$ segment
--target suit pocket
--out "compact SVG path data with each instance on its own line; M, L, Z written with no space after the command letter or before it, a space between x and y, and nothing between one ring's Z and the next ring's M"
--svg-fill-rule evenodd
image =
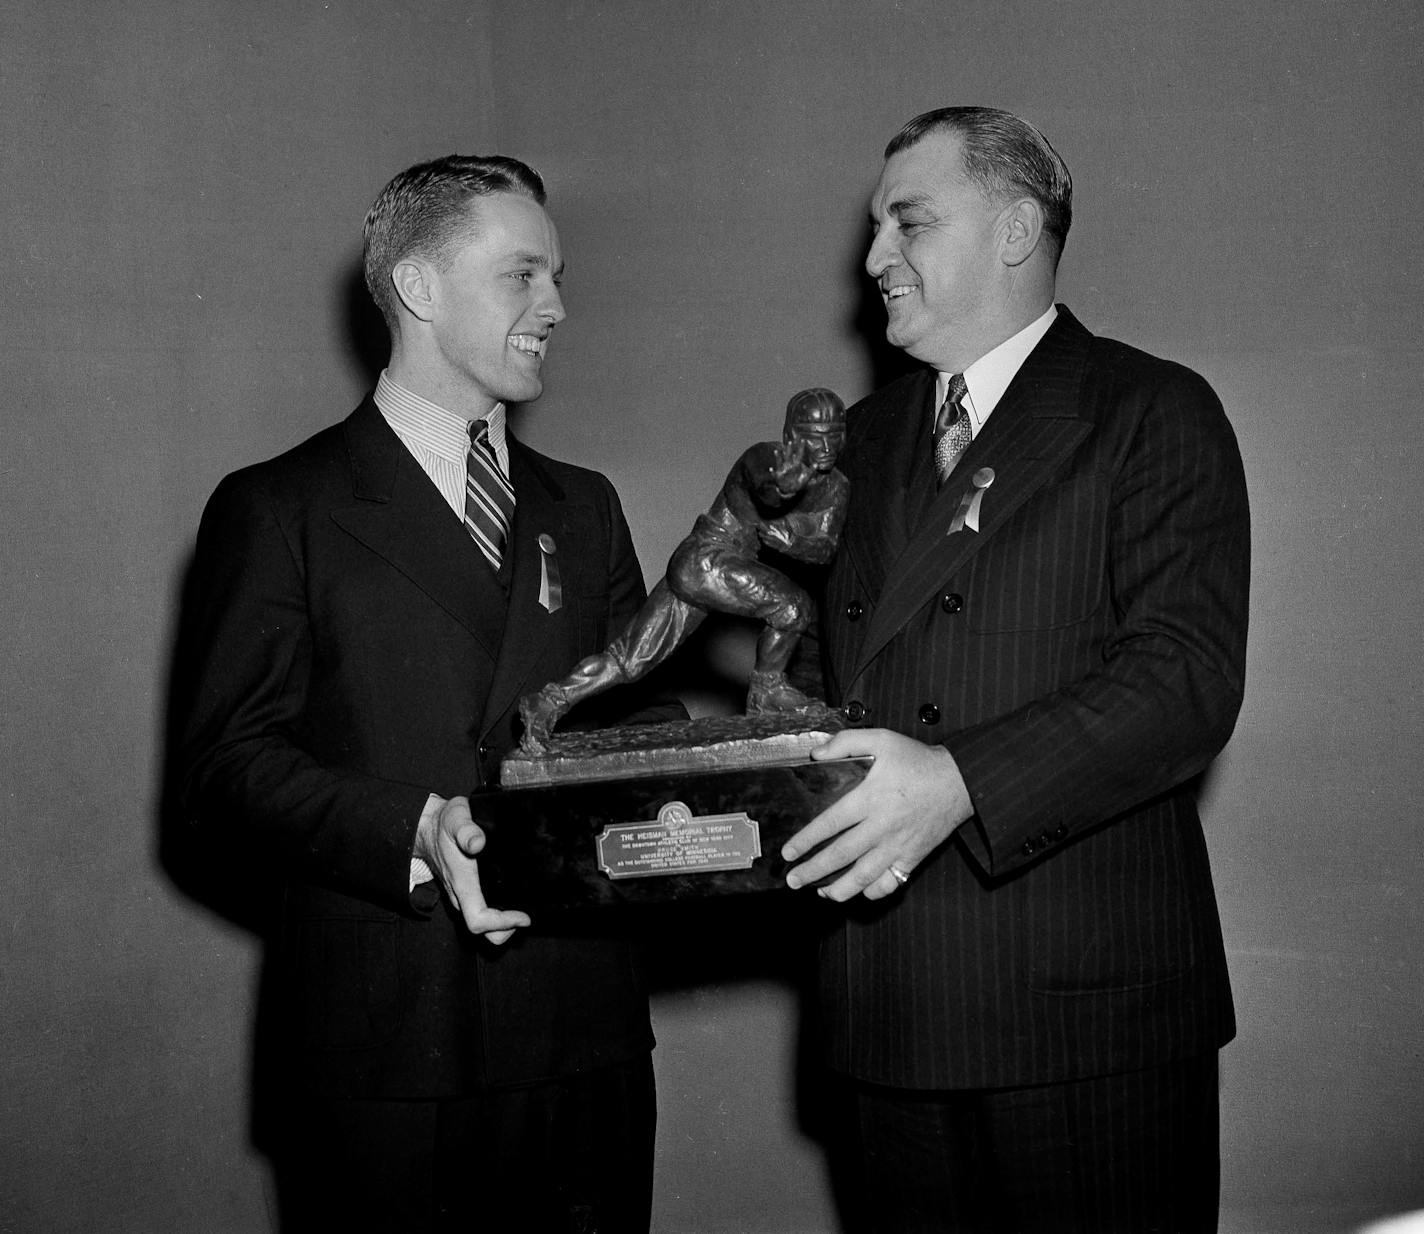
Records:
M1070 995L1134 990L1184 980L1197 967L1203 906L1196 894L1190 858L1180 841L1180 824L1161 809L1156 818L1126 819L1069 847L1039 867L1023 885L1031 987L1041 994Z
M303 1039L308 1046L331 1049L364 1049L386 1044L397 1034L401 1021L401 984L398 960L398 922L349 917L304 919L299 928L296 973Z
M1106 477L1091 473L1043 489L1012 517L972 559L965 614L968 627L978 633L1009 633L1071 626L1092 617L1106 600L1106 558L1108 535L1109 492Z

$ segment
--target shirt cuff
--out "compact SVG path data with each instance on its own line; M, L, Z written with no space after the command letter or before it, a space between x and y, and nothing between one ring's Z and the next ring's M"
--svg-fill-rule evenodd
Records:
M412 892L420 885L434 881L434 874L425 860L417 856L412 856L410 864L409 884L408 892ZM445 803L445 799L431 793L423 810L418 826L418 830L424 828L432 821L434 816Z

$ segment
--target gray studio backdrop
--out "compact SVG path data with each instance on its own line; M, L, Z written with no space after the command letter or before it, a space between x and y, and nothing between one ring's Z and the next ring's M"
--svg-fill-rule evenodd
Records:
M1040 122L1075 170L1078 209L1061 294L1088 326L1188 362L1215 383L1237 425L1252 490L1256 557L1248 703L1204 801L1243 1029L1224 1060L1224 1229L1243 1233L1347 1230L1377 1215L1424 1206L1420 932L1424 885L1415 818L1423 793L1420 545L1420 16L1414 3L1132 4L920 0L695 4L304 0L12 0L0 13L0 171L4 208L0 343L6 431L0 458L0 673L0 1231L249 1231L267 1228L267 1169L250 1141L257 942L240 917L200 897L165 857L159 819L169 665L182 574L204 499L223 472L274 453L347 412L371 379L371 323L355 284L359 226L369 200L402 165L453 150L519 154L545 172L568 258L568 319L554 336L545 398L517 421L534 445L607 471L619 485L650 580L745 443L774 434L787 396L812 383L858 398L880 371L861 331L865 202L884 142L910 114L954 101L1001 104ZM661 1106L656 1224L660 1231L833 1231L831 1188L813 1135L814 1083L795 1069L801 1035L794 931L756 947L756 929L709 921L662 949L656 1015Z

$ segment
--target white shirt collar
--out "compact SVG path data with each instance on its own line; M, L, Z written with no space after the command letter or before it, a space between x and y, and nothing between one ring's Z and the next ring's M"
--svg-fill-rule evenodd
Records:
M963 371L968 392L966 402L971 415L974 432L977 433L997 405L1008 386L1024 362L1057 317L1057 307L1051 304L1047 311L1027 326L975 361ZM949 373L939 372L937 377L936 408L943 402L950 377Z
M464 458L469 449L468 420L449 411L397 383L383 370L379 378L373 398L382 415L396 432L404 438L413 440L436 455L464 465ZM497 403L484 418L489 426L489 438L502 464L507 458L506 431L506 411L503 403Z

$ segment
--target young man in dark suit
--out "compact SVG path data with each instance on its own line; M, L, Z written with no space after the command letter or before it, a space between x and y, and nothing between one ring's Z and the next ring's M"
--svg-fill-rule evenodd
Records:
M1197 374L1090 332L1054 300L1055 273L1071 218L1071 181L1060 157L1032 126L995 109L951 108L918 116L890 144L870 209L875 233L865 266L884 297L889 341L926 365L853 407L842 467L852 483L849 517L820 611L829 694L853 722L819 756L874 755L867 779L787 844L793 887L833 876L820 893L844 906L823 948L821 990L829 1065L849 1079L843 1105L865 1230L1214 1231L1218 1189L1217 1050L1234 1035L1233 1010L1194 782L1229 737L1242 699L1248 587L1248 509L1239 452L1217 397Z
M517 699L603 646L644 601L644 585L617 496L603 476L536 454L506 431L505 405L539 397L548 339L565 314L559 290L563 261L539 176L515 159L453 156L401 172L374 203L365 225L366 281L391 330L391 357L375 391L346 419L277 458L227 476L211 499L200 527L195 566L195 644L203 649L184 726L187 810L202 826L267 846L286 878L279 956L289 1086L283 1167L297 1194L298 1228L384 1231L481 1228L620 1231L648 1229L655 1112L647 999L627 944L613 937L540 931L521 911L486 904L478 876L484 837L466 794L496 781L501 757L513 746Z

